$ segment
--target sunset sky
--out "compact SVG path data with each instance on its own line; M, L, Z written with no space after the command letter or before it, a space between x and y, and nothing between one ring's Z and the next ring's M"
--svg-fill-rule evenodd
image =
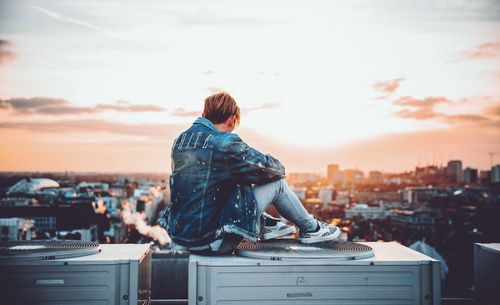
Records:
M263 0L241 1L178 1L0 0L0 171L99 171L166 172L170 169L169 150L173 139L191 124L201 112L204 98L217 90L229 91L243 110L241 126L235 131L250 145L280 159L289 172L326 172L326 163L338 163L342 168L358 168L364 170L400 171L413 169L417 165L444 164L451 159L462 159L465 166L486 169L490 167L489 152L494 152L493 163L500 163L500 1L454 1L432 0L404 1L279 1Z

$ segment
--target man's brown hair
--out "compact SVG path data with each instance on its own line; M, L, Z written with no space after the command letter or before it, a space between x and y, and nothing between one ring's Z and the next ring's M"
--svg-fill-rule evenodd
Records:
M212 123L217 124L225 122L231 115L236 115L236 124L239 124L240 120L240 109L236 103L235 99L228 94L229 93L222 92L216 93L210 96L205 99L204 111L204 117L210 120Z

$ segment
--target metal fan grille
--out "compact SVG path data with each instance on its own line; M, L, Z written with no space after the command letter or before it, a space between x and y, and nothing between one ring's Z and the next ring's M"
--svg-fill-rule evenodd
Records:
M90 242L70 240L24 240L22 241L10 241L0 242L0 260L13 260L36 259L50 259L74 257L94 254L100 252L99 242Z
M326 259L351 260L371 257L374 255L372 247L352 242L344 241L329 241L320 243L308 244L303 244L296 240L288 239L276 239L278 240L263 241L255 243L250 241L243 241L237 248L237 254L242 256L256 258L279 260L284 259Z

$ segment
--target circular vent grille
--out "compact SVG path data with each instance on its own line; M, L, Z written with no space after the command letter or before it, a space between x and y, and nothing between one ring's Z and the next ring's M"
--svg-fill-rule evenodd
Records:
M352 242L344 241L329 241L320 243L308 244L301 244L298 240L290 239L278 239L276 240L263 241L255 243L250 241L243 241L237 248L237 254L246 257L270 259L274 260L291 259L326 259L351 260L372 257L374 254L372 248L368 246Z
M65 258L89 255L100 252L100 248L98 242L89 242L69 240L30 240L26 241L10 241L0 242L0 261L12 260L47 259L52 259Z

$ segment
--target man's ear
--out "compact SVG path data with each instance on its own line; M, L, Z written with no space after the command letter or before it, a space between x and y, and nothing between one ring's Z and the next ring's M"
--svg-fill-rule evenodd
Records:
M201 114L201 117L205 118L206 116L204 112Z
M235 115L231 115L228 119L228 124L229 126L234 128L236 123L236 117Z

